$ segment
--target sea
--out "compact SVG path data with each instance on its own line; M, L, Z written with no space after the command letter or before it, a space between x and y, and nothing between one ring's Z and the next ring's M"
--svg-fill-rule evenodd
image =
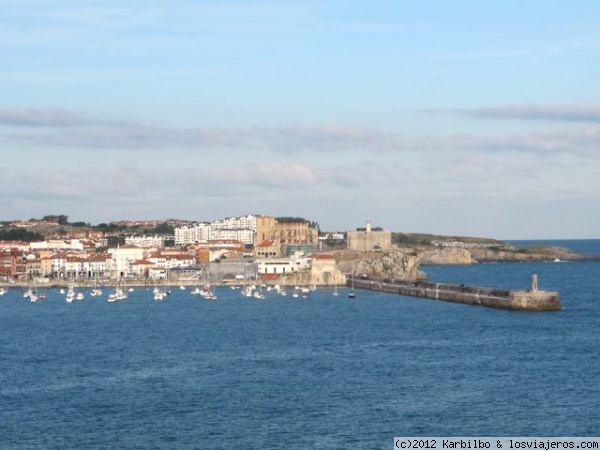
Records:
M465 266L423 266L430 280L513 289L528 289L532 273L537 273L540 289L559 291L563 309L553 312L521 312L492 309L360 290L352 300L343 287L336 298L332 289L318 288L305 299L265 292L265 299L244 298L237 289L217 287L218 300L205 301L176 286L164 301L154 301L151 291L136 287L127 300L111 303L101 296L68 303L57 290L46 289L46 299L32 303L15 287L0 298L0 449L392 449L394 436L600 436L600 262L490 263ZM600 255L600 240L572 241L576 250Z

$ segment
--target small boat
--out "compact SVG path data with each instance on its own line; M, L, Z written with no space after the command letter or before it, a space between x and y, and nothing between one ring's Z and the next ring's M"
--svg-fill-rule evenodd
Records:
M189 293L192 295L200 295L202 294L202 290L198 287L196 287Z
M68 287L66 294L66 300L69 304L70 303L74 300L76 295L74 289L72 282L71 282Z
M210 284L206 284L202 290L200 295L205 299L210 300L216 300L217 298L216 293L215 295L214 289L211 288Z
M348 298L356 298L356 295L354 291L354 272L353 270L351 281L351 289L348 295Z
M119 285L118 282L114 292L108 295L108 302L115 302L118 300L122 300L127 299L127 296L123 290Z
M99 286L98 283L97 278L95 278L94 282L94 286L91 291L90 295L94 297L103 295L102 294L102 291Z
M252 297L254 288L251 286L245 286L241 293L244 297Z

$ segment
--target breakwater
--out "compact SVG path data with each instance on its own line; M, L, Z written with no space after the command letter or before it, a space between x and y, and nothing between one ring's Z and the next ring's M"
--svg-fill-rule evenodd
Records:
M347 285L357 289L371 290L416 297L494 308L514 310L535 311L549 311L561 309L560 296L558 292L548 291L538 291L535 286L530 291L520 290L504 290L500 289L424 281L409 282L405 281L394 281L364 278L358 278L350 276L347 279Z

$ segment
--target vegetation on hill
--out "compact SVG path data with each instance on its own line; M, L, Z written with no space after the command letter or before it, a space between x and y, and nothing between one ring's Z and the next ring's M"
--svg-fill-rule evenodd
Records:
M148 225L136 224L129 226L125 224L111 223L101 223L95 226L83 221L70 222L68 216L63 214L50 214L44 216L40 219L33 218L28 221L36 224L26 228L12 226L13 221L4 221L0 222L0 241L13 240L30 241L43 240L49 237L64 236L68 236L71 230L89 229L91 231L100 231L107 234L118 234L122 235L141 234L170 236L174 235L174 226L165 221L156 225ZM167 243L174 245L173 239Z
M15 229L0 230L0 241L23 241L27 242L40 241L44 239L44 236L38 233L32 232L22 228L13 228Z
M416 233L410 233L392 232L392 243L398 245L433 245L433 241L459 241L467 244L476 243L488 245L492 245L505 246L506 244L501 241L487 238L468 237L460 236L450 236Z

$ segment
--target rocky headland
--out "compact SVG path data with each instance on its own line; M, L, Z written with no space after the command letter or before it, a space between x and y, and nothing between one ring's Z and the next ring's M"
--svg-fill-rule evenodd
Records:
M468 248L427 245L399 246L389 251L378 251L364 252L348 250L338 250L330 253L335 255L337 272L335 276L335 284L341 284L345 279L344 275L354 274L359 277L408 281L427 279L426 273L422 270L420 266L435 265L465 265L489 262L501 262L562 261L600 260L600 257L579 254L568 249L554 246L517 247L505 244L501 245L486 245L472 245ZM323 276L330 276L334 274L327 274L317 277L320 281ZM323 284L332 284L325 281Z
M424 248L417 250L419 256L420 264L424 265L447 264L470 264L488 262L519 262L542 261L572 261L597 260L600 258L593 256L580 254L565 248L552 246L521 247L508 245L503 247L493 247L487 246L468 248Z

